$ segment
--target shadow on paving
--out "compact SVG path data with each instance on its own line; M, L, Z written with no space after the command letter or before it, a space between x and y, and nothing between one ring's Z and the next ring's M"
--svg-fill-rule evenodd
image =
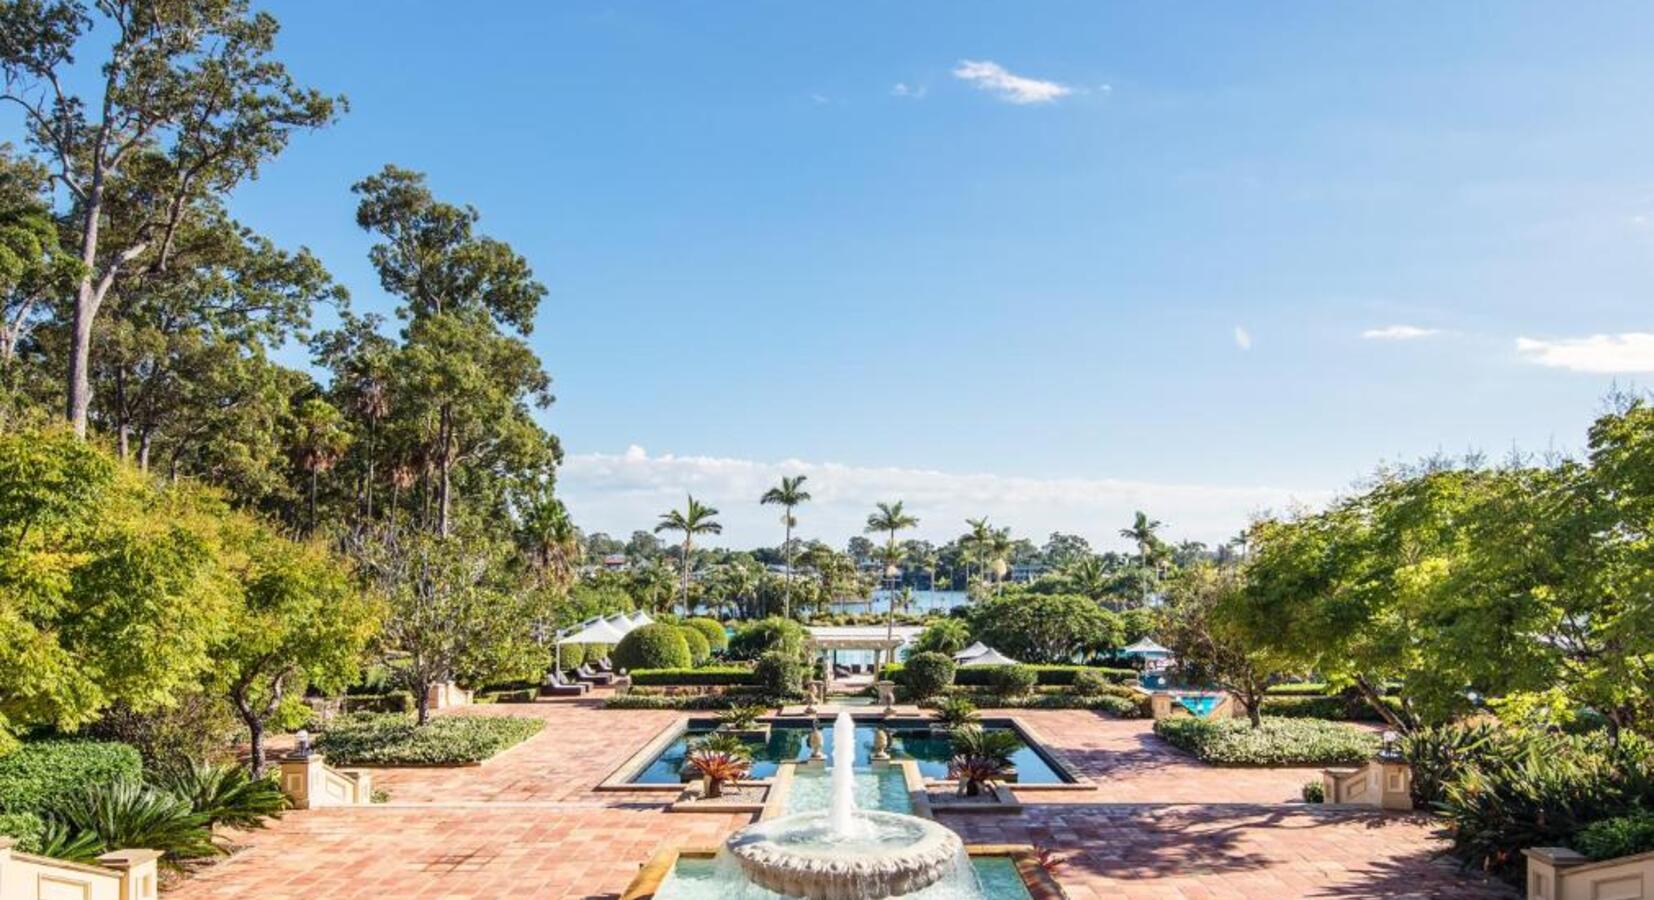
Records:
M1308 896L1317 900L1419 900L1441 898L1465 898L1469 900L1510 900L1522 896L1518 888L1463 868L1451 857L1421 851L1389 859L1375 860L1359 872L1359 881L1353 884L1332 886L1320 889ZM1427 886L1422 884L1421 872L1440 872Z

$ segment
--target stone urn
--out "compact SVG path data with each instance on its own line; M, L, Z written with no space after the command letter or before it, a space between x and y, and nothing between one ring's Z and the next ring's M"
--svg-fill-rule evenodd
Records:
M872 748L871 760L886 761L890 759L889 751L890 739L889 733L883 727L875 730Z
M813 727L810 734L808 741L810 749L810 761L816 761L825 760L823 735L819 727Z
M817 711L817 707L818 699L821 693L822 682L818 680L810 680L805 683L806 697L807 699L804 713L808 715L814 715Z
M895 700L894 694L895 682L887 680L876 681L874 685L877 692L877 702L885 707L885 712L887 716L892 713Z

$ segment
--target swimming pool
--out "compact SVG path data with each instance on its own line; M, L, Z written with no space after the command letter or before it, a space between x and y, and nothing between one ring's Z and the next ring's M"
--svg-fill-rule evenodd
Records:
M808 759L810 727L800 719L773 725L767 741L755 741L751 779L772 778L781 762ZM914 759L925 778L946 779L951 749L950 740L944 735L932 735L927 729L891 728L890 756L894 759ZM1006 730L1018 735L1019 746L1012 758L1021 784L1057 784L1069 782L1023 734L1006 721L990 720L984 723L989 730ZM678 784L690 742L705 735L711 728L691 726L691 730L667 746L640 772L630 780L635 784ZM856 766L869 766L875 725L858 723L856 730ZM833 725L822 726L824 750L832 760Z
M1177 702L1196 716L1202 718L1209 716L1221 699L1221 695L1211 694L1180 694L1176 696Z

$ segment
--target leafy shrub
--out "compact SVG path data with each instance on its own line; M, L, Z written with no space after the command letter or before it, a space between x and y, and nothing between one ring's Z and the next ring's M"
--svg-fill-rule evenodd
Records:
M1038 682L1037 672L1031 666L1019 665L997 666L991 677L992 685L998 692L1007 697L1019 697L1032 693Z
M728 709L737 704L744 702L745 698L711 694L670 696L632 693L609 696L604 703L604 709L706 711Z
M1071 685L1075 693L1086 695L1098 695L1106 693L1113 683L1109 681L1099 672L1087 669L1086 670L1075 671Z
M1325 786L1322 780L1313 780L1303 783L1301 790L1301 796L1305 802L1314 804L1325 803Z
M40 840L44 824L38 814L31 812L0 814L0 836L14 838L15 850L25 853L40 854Z
M691 665L699 667L706 664L711 658L711 648L709 642L699 629L686 625L675 626L687 646L691 660Z
M782 651L772 651L763 654L754 667L753 674L757 685L773 697L782 698L794 697L801 694L803 690L804 673L802 664L796 658Z
M138 781L142 772L142 758L135 748L120 743L67 739L53 739L25 742L19 750L0 758L0 812L17 813L38 812L50 801L88 787L111 783L120 780Z
M1380 744L1378 737L1368 732L1342 724L1311 719L1264 719L1261 728L1255 729L1244 719L1208 719L1189 717L1175 717L1155 721L1154 731L1161 738L1210 764L1224 766L1346 765L1364 763L1376 753Z
M1594 860L1609 859L1654 851L1654 813L1643 812L1633 815L1600 820L1589 825L1577 833L1573 842L1573 848Z
M342 701L342 710L348 713L404 713L415 709L412 695L404 690L385 694L347 694Z
M1007 697L995 694L964 692L957 692L948 694L948 699L962 698L982 707L1012 709L1084 709L1104 711L1118 718L1129 719L1149 718L1151 714L1148 697L1142 693L1128 698L1109 694L1089 696L1066 692L1037 693L1020 697ZM924 701L920 706L937 706L936 701Z
M1342 721L1384 722L1384 718L1360 695L1311 696L1288 695L1284 696L1266 696L1262 701L1261 712L1265 715L1287 718L1312 718ZM1400 706L1397 698L1383 698L1389 705Z
M230 703L221 696L205 691L189 691L176 696L173 704L139 713L124 703L116 703L104 711L97 722L87 729L86 736L131 745L137 749L148 768L187 760L218 759L233 760L233 748L244 727ZM289 700L300 701L298 697L290 695Z
M705 617L696 617L685 620L684 625L695 629L705 638L712 652L718 653L727 649L729 642L728 636L722 624L713 619Z
M953 660L948 656L938 652L920 652L909 657L901 670L902 683L914 699L923 699L937 695L952 685L956 668Z
M280 789L275 772L256 779L242 766L194 762L186 762L168 766L156 771L152 777L152 785L189 804L192 811L205 817L208 826L225 825L243 829L262 827L267 818L278 817L287 806L287 799Z
M1041 664L1027 666L1035 672L1039 685L1054 686L1071 686L1078 672L1085 671L1096 673L1108 681L1123 684L1135 682L1138 676L1137 671L1127 668L1114 668L1074 665ZM968 666L959 668L955 677L955 684L968 687L991 687L994 666Z
M679 626L657 622L632 629L614 648L610 658L616 667L627 670L647 669L688 668L694 663L691 652Z
M629 675L634 686L664 685L679 686L714 686L751 685L756 683L756 676L752 667L733 665L723 665L694 668L656 669L631 670Z
M131 779L123 779L84 787L55 799L44 816L47 825L61 828L61 836L43 835L42 844L57 844L56 852L84 861L83 853L94 856L120 848L139 847L162 851L170 862L207 857L219 852L208 827L209 817L194 810L189 801Z
M1623 732L1617 745L1601 734L1581 736L1534 734L1496 741L1482 750L1463 772L1446 783L1439 808L1448 824L1453 853L1469 865L1519 878L1523 861L1521 850L1532 846L1566 846L1588 826L1599 821L1636 814L1654 806L1654 744L1636 735Z
M759 718L767 712L767 707L756 705L733 706L718 717L720 724L735 730L745 730L753 728Z
M936 706L938 722L948 728L953 729L976 723L981 719L976 705L965 697L955 696L946 698Z
M970 634L968 624L960 618L940 618L927 626L915 641L914 648L916 652L930 652L951 655L964 649L970 642Z
M756 660L766 652L777 651L803 662L805 655L806 631L797 621L780 617L769 617L746 625L739 629L729 642L727 656L732 659L745 660Z
M336 765L453 765L480 762L538 733L545 724L539 719L522 717L449 715L434 717L424 726L418 726L412 717L390 714L345 716L335 719L316 739L314 747Z

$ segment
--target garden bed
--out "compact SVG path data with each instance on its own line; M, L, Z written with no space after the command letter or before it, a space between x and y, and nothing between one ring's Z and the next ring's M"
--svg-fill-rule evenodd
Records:
M1260 729L1253 729L1246 719L1203 719L1191 717L1177 717L1156 721L1154 731L1162 739L1210 764L1221 766L1321 766L1362 764L1380 749L1380 738L1371 732L1339 723L1315 719L1291 719L1265 718Z
M335 720L316 738L315 747L334 766L453 766L477 764L537 734L545 727L541 719L524 717L447 715L434 717L424 726L418 726L412 717L393 714L343 716Z

